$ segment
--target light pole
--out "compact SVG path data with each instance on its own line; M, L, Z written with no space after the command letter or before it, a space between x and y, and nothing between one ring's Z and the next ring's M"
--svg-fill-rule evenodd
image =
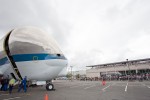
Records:
M69 66L71 67L71 80L72 82L73 73L72 75L72 70L73 66Z
M129 70L129 71L128 82L129 80L129 76L131 76L131 73L130 68L128 63L128 59L126 59L127 61L127 66Z

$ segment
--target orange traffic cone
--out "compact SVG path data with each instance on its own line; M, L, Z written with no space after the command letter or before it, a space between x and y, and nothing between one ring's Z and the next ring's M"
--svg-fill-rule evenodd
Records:
M106 81L104 79L104 85L106 85Z
M48 100L48 95L46 93L45 98L44 100Z
M102 81L102 85L105 85L106 83L103 79Z

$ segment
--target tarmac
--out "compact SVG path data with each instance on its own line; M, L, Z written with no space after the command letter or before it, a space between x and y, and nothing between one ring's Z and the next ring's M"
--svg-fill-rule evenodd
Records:
M7 92L0 92L0 100L45 100L45 97L47 93L48 99L49 100L150 100L150 81L138 82L139 81L134 82L122 81L115 81L107 82L107 80L105 85L103 85L101 81L78 81L72 80L74 81L66 80L57 80L53 82L54 85L56 90L52 91L46 91L45 86L40 86L32 88L33 87L28 88L27 94L22 91L19 93L17 92L17 88L14 89L11 95Z

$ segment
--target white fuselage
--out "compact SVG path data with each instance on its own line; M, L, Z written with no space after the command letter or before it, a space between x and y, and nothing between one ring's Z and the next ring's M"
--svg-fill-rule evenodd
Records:
M57 59L53 59L55 60L46 60L32 61L18 62L16 63L20 72L22 77L27 76L28 78L28 80L37 80L41 81L50 80L56 78L58 75L59 77L59 75L63 69L66 69L66 61L64 61ZM10 74L11 73L15 73L10 64L6 64L0 67L4 70L5 70L4 75L6 76ZM53 65L47 64L49 63L53 63ZM16 73L15 76L17 77ZM58 63L59 61L59 65Z
M11 73L13 73L16 78L19 79L24 77L27 76L28 80L36 80L43 81L50 80L57 77L57 76L61 75L62 71L66 71L68 65L68 61L67 60L58 47L56 42L49 36L49 34L41 30L34 27L22 27L24 28L19 28L14 30L11 32L8 40L6 38L8 35L1 40L0 45L0 74L3 74L4 76L8 76L12 77ZM6 47L5 42L9 42L8 43L9 50L6 50ZM10 52L10 56L8 56L9 54ZM20 76L19 78L19 74L20 72ZM15 63L16 67L14 65Z

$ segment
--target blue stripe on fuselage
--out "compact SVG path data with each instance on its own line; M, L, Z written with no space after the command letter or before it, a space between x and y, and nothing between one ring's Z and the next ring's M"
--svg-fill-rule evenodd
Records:
M17 55L12 55L14 61L17 62L27 61L40 60L56 59L62 59L66 60L66 58L62 55L58 56L57 54L15 54ZM8 61L7 57L0 59L0 66L5 64L9 62Z
M0 59L0 66L6 64L8 64L9 63L7 57Z

